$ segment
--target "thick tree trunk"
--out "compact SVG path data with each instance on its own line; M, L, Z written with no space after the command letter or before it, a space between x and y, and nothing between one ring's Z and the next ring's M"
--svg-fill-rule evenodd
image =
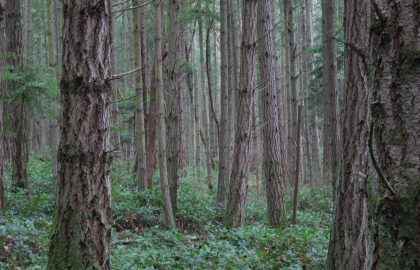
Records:
M378 252L375 264L375 269L420 269L420 228L419 224L420 216L420 149L419 145L420 137L420 39L419 31L420 27L420 14L419 1L415 0L397 1L380 1L375 6L377 18L374 22L373 34L374 58L374 66L373 101L372 114L379 166L383 173L382 183L386 179L396 192L395 196L387 189L380 188L379 193L382 198L374 217L376 222L380 224L378 238Z
M336 26L337 0L322 0L322 25L323 59L323 71L324 105L324 117L323 140L323 174L324 180L328 183L332 183L333 189L333 197L335 197L338 180L338 160L339 156L338 147L339 142L338 121L339 117L338 112L338 101L337 72L337 58L335 34Z
M63 72L61 80L61 98L62 104L61 117L62 125L59 155L59 183L54 222L49 251L49 259L47 269L110 269L109 246L111 227L109 222L111 214L111 195L110 172L111 168L109 123L110 123L111 76L112 18L111 12L112 4L110 0L90 1L86 0L82 1L67 0L63 2L64 12L64 23Z
M243 4L242 38L241 49L241 60L240 81L236 111L236 122L235 143L227 206L224 221L226 226L231 227L238 227L243 225L245 218L245 212L248 183L248 175L250 167L251 156L252 116L252 110L253 82L255 69L256 47L257 5L258 1L254 0L246 0Z
M141 70L135 72L135 76L136 102L135 127L136 162L137 185L141 189L146 189L147 187L146 157L145 136L145 125L144 116L143 87L142 83ZM133 18L134 56L134 68L141 67L142 60L141 59L141 38L140 34L141 29L140 20L140 9L133 9ZM133 7L139 4L139 0L133 0Z
M258 6L258 31L261 44L259 44L259 55L260 77L261 84L263 89L260 93L262 127L263 139L263 167L266 185L269 223L273 226L281 226L285 221L285 208L283 194L283 187L286 175L284 145L282 133L283 131L279 129L278 112L278 97L275 81L276 60L274 43L273 20L271 11L274 7L273 0L259 1Z
M221 68L221 100L219 146L219 174L218 181L217 202L222 205L226 203L227 197L227 192L229 185L230 170L229 151L229 138L230 134L228 134L228 109L229 105L228 92L228 66L227 55L228 57L227 28L228 21L227 18L227 0L220 0L221 26L220 34Z
M12 177L17 187L24 188L29 188L27 170L28 157L27 140L27 118L24 104L25 102L25 94L22 93L11 106L10 117L12 124L13 135L12 136ZM22 37L20 15L20 0L14 1L6 1L5 12L6 10L6 33L8 45L7 46L7 55L6 62L7 66L12 67L11 72L18 72L18 69L23 65L22 50ZM8 91L15 91L19 86L21 82L10 80L7 84Z
M328 269L370 269L368 217L367 192L368 158L368 106L367 65L365 57L363 56L351 46L346 46L345 50L344 99L344 118L342 130L344 147L341 173L335 206L334 221L331 237L328 258ZM368 17L369 5L368 0L350 0L345 2L345 20L344 24L345 42L363 50L368 46Z
M168 153L167 159L168 163L168 178L173 212L176 213L177 207L177 195L179 184L180 173L179 168L179 159L181 135L181 115L182 111L180 107L182 93L179 64L181 57L181 43L182 39L180 35L179 22L179 2L176 0L172 0L167 4L168 9L169 21L167 38L168 40L168 51L167 62L165 66L165 70L168 86L166 91L169 93L166 97L166 107L169 111L166 113L167 129Z
M164 100L162 56L162 1L156 1L154 5L155 26L155 41L156 77L156 84L158 95L158 116L159 148L160 179L161 192L163 208L163 214L165 225L169 227L175 227L175 219L171 201L170 188L168 178L167 156L166 137L165 111Z

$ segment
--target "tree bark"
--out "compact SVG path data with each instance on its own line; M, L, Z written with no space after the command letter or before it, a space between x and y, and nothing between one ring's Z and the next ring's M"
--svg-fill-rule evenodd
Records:
M27 139L27 120L25 106L25 92L19 95L11 106L10 117L12 124L12 178L18 188L29 188L27 169L28 158ZM6 22L7 50L6 65L12 67L10 72L19 72L22 67L23 62L22 49L21 15L20 14L20 0L14 1L6 1L5 9L6 13ZM10 79L7 84L8 91L16 91L19 87L21 83Z
M63 71L61 81L61 99L62 103L61 116L62 125L59 153L59 183L54 222L49 251L48 269L110 269L109 246L111 231L110 219L111 215L111 194L110 173L111 167L109 123L110 119L111 83L112 17L111 13L112 3L108 0L93 1L87 0L65 0L63 4L64 10Z
M335 205L334 220L328 255L328 269L370 269L369 239L367 193L368 157L368 107L367 65L365 57L348 45L345 49L344 98L344 118L342 130L344 147L343 151L341 175L338 185L338 191ZM366 50L368 43L368 18L369 4L367 0L351 0L345 2L345 19L344 24L345 42Z
M337 58L335 34L336 28L337 0L322 0L322 31L323 53L323 79L324 117L323 140L323 178L328 183L332 183L333 191L333 197L335 197L338 180L338 159L339 155L338 150L339 138L338 117L338 101L337 72Z
M0 74L0 212L5 206L4 180L4 162L5 156L4 151L5 139L3 131L4 127L3 116L3 97L5 89L5 83L3 79ZM4 16L5 14L5 0L0 0L0 72L5 66L6 47L5 24Z
M140 189L146 189L147 187L146 157L145 136L145 130L144 111L143 92L144 90L142 82L141 69L135 72L136 102L135 127L136 160L136 164L137 184ZM141 40L140 9L132 9L133 17L134 59L134 67L136 68L141 67L142 60L141 59ZM139 0L133 0L132 3L134 7L139 4Z
M381 202L376 210L374 221L379 224L378 245L374 269L420 269L420 228L419 224L420 216L420 149L419 145L420 137L420 37L419 33L420 25L420 9L418 0L394 1L380 1L374 2L375 17L372 30L372 42L374 49L374 67L372 117L379 166L385 179L396 192L395 196L388 189L381 187L378 192L381 198Z
M300 156L301 150L301 106L298 106L297 124L296 141L296 150L295 169L296 175L295 173L294 187L293 204L293 208L292 223L296 225L297 217L298 202L299 190L300 166L301 160Z
M204 47L203 14L202 10L201 1L199 1L199 11L200 9L199 18L199 43L200 53L199 57L200 65L200 86L202 97L202 103L203 107L202 114L202 123L204 131L205 149L206 160L207 174L207 184L210 190L212 187L212 177L211 154L211 149L210 126L210 121L209 108L207 100L207 94L205 78L205 70Z
M248 185L248 175L250 167L251 155L252 117L252 112L253 82L255 69L256 47L257 5L258 1L254 0L245 0L243 4L242 38L241 49L240 83L236 111L236 121L235 142L231 176L229 189L228 200L224 221L225 225L229 227L239 227L244 225L246 201Z
M166 97L166 107L168 111L166 115L167 125L168 154L167 158L168 164L168 176L173 213L176 213L177 207L177 195L179 184L180 173L179 166L179 159L181 135L181 117L182 111L180 107L183 89L181 88L180 71L179 63L181 58L181 43L182 39L180 35L179 22L179 2L176 0L170 0L167 6L168 8L169 21L167 38L168 40L168 51L167 62L165 66L165 71L168 83L167 92L169 93Z
M171 201L170 188L168 178L167 156L166 137L165 111L164 104L163 74L162 59L162 11L161 13L162 5L162 1L156 1L154 5L155 26L155 41L156 77L156 84L158 95L158 111L159 153L160 175L160 180L161 192L163 207L163 214L165 225L169 227L175 227L175 219Z
M228 109L229 105L228 92L228 63L227 58L228 54L227 33L227 26L228 22L227 17L227 0L220 0L220 10L221 26L220 34L221 68L221 100L219 145L219 174L218 181L217 202L221 205L225 205L227 198L227 192L229 185L230 170L229 159L229 138L230 134L228 134Z
M263 167L266 185L268 210L268 214L270 225L277 227L284 223L285 209L283 194L283 187L286 175L284 145L282 132L279 128L277 101L279 97L275 82L276 58L275 54L273 26L273 20L271 10L275 7L272 0L266 1L259 1L258 6L258 21L259 45L259 55L260 77L261 84L263 88L260 93L262 127L263 139Z

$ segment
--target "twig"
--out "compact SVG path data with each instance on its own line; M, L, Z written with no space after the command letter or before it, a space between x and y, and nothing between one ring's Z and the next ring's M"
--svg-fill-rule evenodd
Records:
M120 79L122 77L130 74L140 70L143 68L141 67L139 67L130 71L114 75L113 74L110 80Z
M112 11L112 14L122 12L129 10L143 7L154 2L156 0L151 0L151 1L138 5L126 8L120 9L121 10Z
M373 147L373 121L371 121L369 135L368 143L369 151L373 165L380 179L385 186L393 196L397 196L397 194L396 192L390 184L383 173L383 172L379 166L375 157Z

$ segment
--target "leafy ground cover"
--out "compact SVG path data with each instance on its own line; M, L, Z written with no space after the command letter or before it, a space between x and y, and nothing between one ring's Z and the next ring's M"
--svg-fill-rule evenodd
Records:
M215 204L215 190L209 191L205 188L204 179L193 179L189 171L180 186L177 230L168 230L162 227L160 193L157 178L153 189L146 192L136 191L134 178L123 161L116 161L112 172L113 204L112 237L111 256L113 270L142 269L323 269L327 253L332 207L327 190L303 188L300 193L300 210L298 214L298 223L282 229L273 229L266 225L266 211L264 197L255 193L255 182L250 179L249 197L247 209L247 225L241 229L228 230L222 225L222 213ZM47 156L33 156L30 160L30 174L31 192L30 196L21 190L13 190L10 181L10 168L6 168L7 210L0 214L0 269L45 269L47 261L49 234L54 206L54 201L51 190L50 161ZM287 197L286 200L290 210L291 197Z

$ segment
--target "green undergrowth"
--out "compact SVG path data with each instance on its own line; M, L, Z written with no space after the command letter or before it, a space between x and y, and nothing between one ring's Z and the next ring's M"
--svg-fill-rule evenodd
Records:
M153 189L146 191L136 191L135 175L128 171L125 162L118 160L113 164L112 179L113 208L111 257L113 269L288 269L323 269L327 253L332 207L328 191L320 188L302 188L300 194L300 209L298 213L298 223L282 229L273 229L267 225L265 200L263 194L257 194L255 180L250 177L246 225L242 228L230 230L225 228L222 223L222 212L215 204L216 190L207 190L204 171L201 179L193 179L193 170L188 168L186 177L181 180L178 198L177 229L168 230L162 225L160 191L157 173L155 176ZM10 182L10 168L6 166L6 187L8 208L0 216L0 269L45 269L47 261L48 245L54 202L51 192L50 159L45 156L31 156L29 167L31 189L30 196L23 190L14 190ZM286 192L287 209L291 209L291 192ZM214 182L218 175L213 174Z

